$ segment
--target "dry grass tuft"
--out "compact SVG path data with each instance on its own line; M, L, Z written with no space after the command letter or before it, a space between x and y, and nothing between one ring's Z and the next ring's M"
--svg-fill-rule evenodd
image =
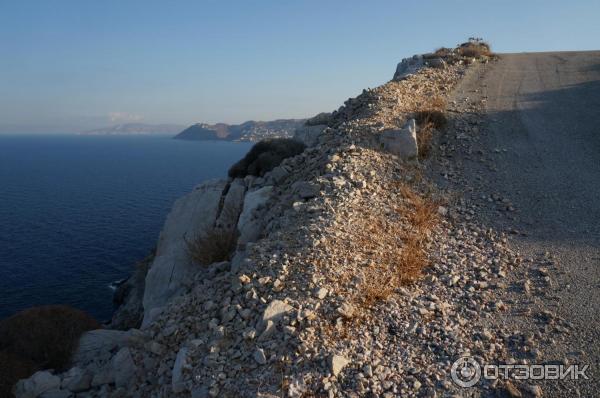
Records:
M424 125L420 125L417 135L418 156L420 160L427 158L431 151L433 136L434 129L433 124L429 123Z
M419 127L419 130L417 136L417 140L419 151L419 158L423 159L429 155L431 148L431 144L433 137L434 130L441 130L446 126L448 122L445 111L447 105L444 98L437 96L432 98L419 110L414 115L415 120Z
M429 233L435 226L438 220L437 209L437 203L429 198L420 195L407 186L399 184L398 188L405 202L395 209L395 214L376 217L365 217L364 233L360 237L359 245L365 253L371 253L373 258L369 265L364 270L358 301L365 306L369 307L378 302L387 300L397 288L418 278L428 262L424 246L428 239Z
M470 58L474 58L478 59L482 57L493 57L494 55L491 51L491 46L480 38L470 38L468 42L463 43L458 46L457 50L458 54L464 57Z
M236 246L237 242L237 232L235 228L231 229L215 228L208 232L198 236L190 240L184 238L187 245L188 253L192 261L196 264L206 266L217 262L228 261Z
M426 198L417 194L410 188L406 186L402 186L400 189L401 194L410 202L413 211L408 212L407 216L414 230L419 234L425 233L434 227L438 220L438 215L437 211L439 204L435 201L429 198Z

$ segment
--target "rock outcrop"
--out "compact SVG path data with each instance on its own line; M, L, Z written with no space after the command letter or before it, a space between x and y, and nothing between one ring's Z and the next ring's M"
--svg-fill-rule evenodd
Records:
M385 150L390 152L404 160L412 160L417 158L418 154L417 134L415 120L411 119L400 129L386 130L381 135L381 141Z
M221 198L227 185L225 180L212 180L204 183L195 188L192 192L177 200L168 216L158 241L155 257L148 271L143 301L144 313L143 325L148 325L152 320L172 298L185 292L186 288L199 270L192 262L189 255L186 239L191 240L213 227L220 212Z
M471 223L462 205L441 211L436 198L428 203L431 185L422 179L421 164L405 161L417 156L415 114L433 96L446 97L465 72L464 64L454 63L441 67L427 66L418 56L397 67L394 80L349 99L335 112L317 116L305 126L320 133L303 133L308 146L303 152L287 158L263 176L206 182L175 203L160 236L157 252L147 274L144 298L144 321L141 329L115 333L91 332L84 336L75 370L58 375L61 388L88 388L89 396L234 396L238 397L277 396L436 396L438 389L451 394L450 359L468 347L488 354L488 359L503 349L502 341L474 340L481 330L465 321L487 305L485 291L512 262L493 262L497 258L511 257L501 239ZM221 261L201 267L190 262L185 239L212 228L232 228L240 234L231 260ZM408 285L420 277L427 259L432 259L423 281Z
M415 55L410 58L405 58L398 64L395 72L392 80L401 80L406 78L417 73L420 69L424 67L423 55Z

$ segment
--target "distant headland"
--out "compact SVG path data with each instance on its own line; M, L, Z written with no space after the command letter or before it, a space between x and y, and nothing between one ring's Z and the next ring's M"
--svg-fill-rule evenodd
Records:
M304 124L305 119L280 119L272 121L248 121L238 125L231 125L223 123L212 124L200 123L194 124L175 136L175 139L202 141L207 140L242 141L258 141L269 138L285 138L292 137L296 129Z

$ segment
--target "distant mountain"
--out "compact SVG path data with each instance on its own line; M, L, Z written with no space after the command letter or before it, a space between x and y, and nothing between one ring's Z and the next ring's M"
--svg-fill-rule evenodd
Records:
M256 142L267 138L288 137L292 137L296 128L304 125L305 119L280 119L272 121L248 121L238 125L230 125L223 123L212 124L201 123L195 124L189 127L174 137L175 139L194 140L214 140L237 141L249 141Z
M169 124L157 124L157 125L138 123L129 123L125 124L120 124L108 127L86 131L79 134L82 135L171 135L176 134L182 130L185 126Z

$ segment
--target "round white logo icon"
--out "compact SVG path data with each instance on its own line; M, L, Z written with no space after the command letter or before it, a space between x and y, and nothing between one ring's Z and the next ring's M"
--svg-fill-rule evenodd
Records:
M451 370L451 375L454 382L458 385L462 387L472 387L480 380L481 376L481 368L478 362L474 358L467 356L460 358L453 363Z

